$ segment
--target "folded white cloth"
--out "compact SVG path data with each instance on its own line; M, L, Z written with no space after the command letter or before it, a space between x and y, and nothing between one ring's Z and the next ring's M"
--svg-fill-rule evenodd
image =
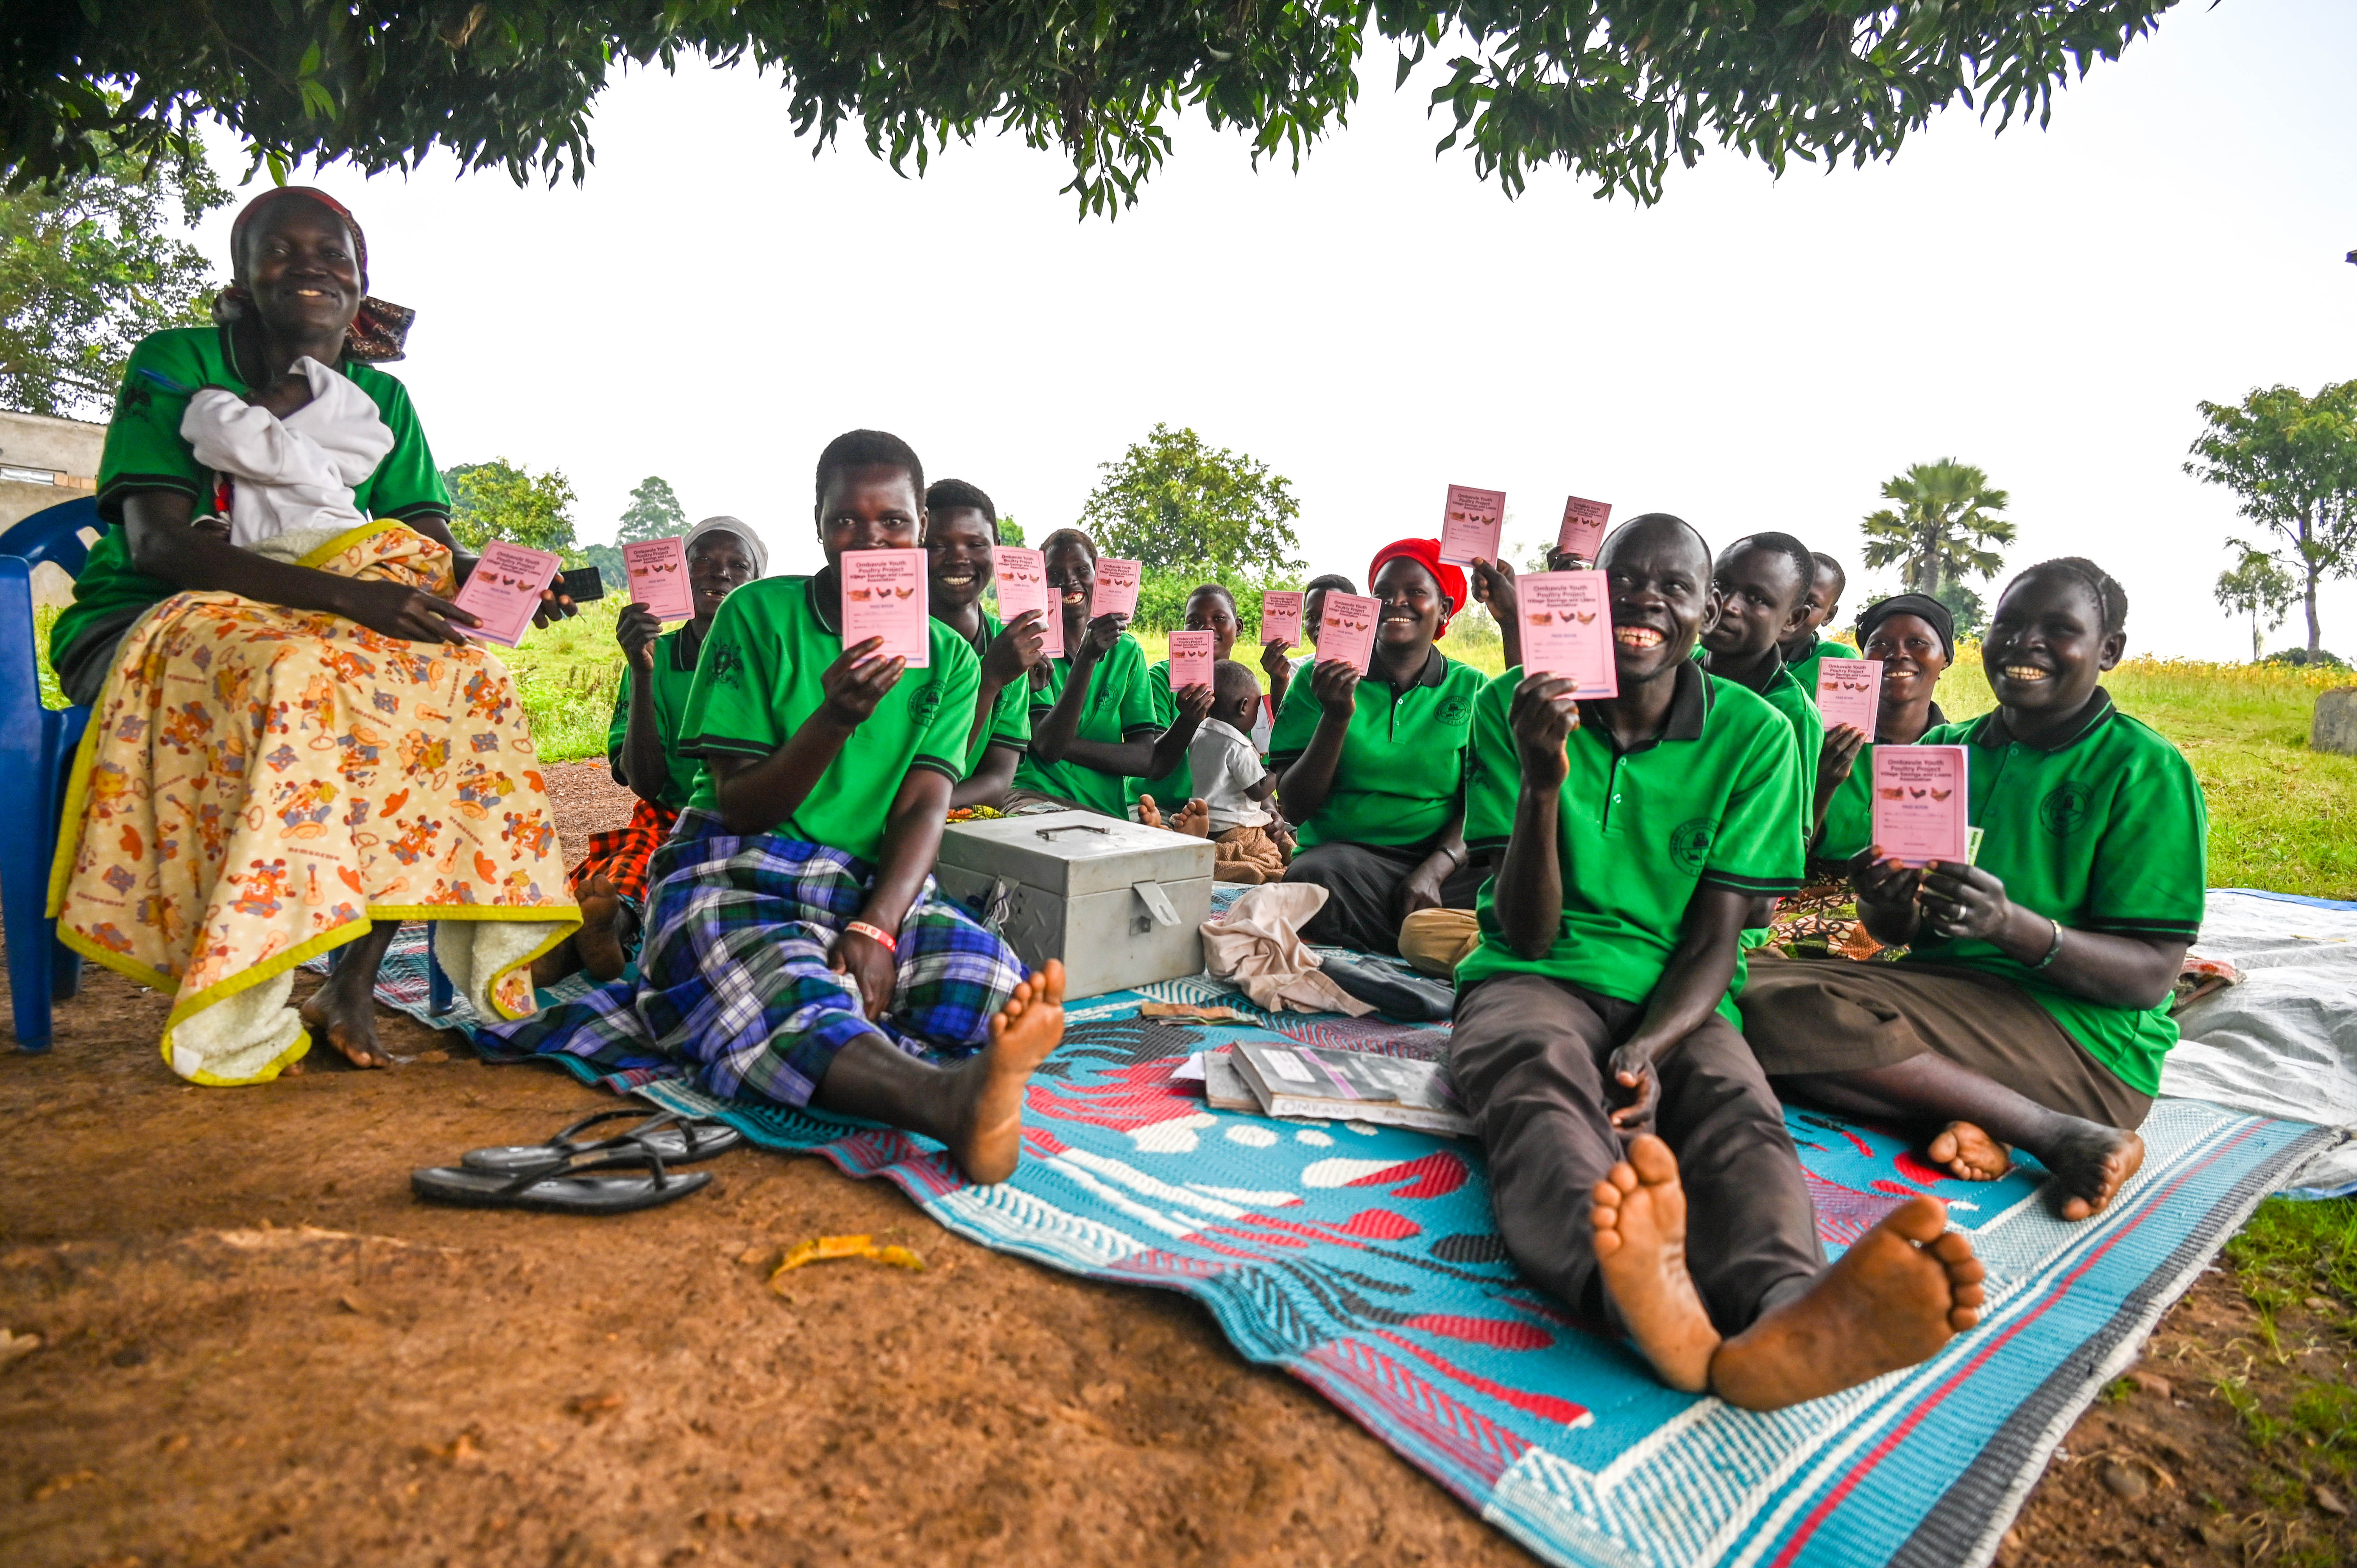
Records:
M227 390L209 386L192 395L179 431L192 446L198 461L231 478L231 542L249 550L288 532L340 533L368 521L355 503L354 488L368 478L393 447L394 438L371 398L349 378L305 356L295 366L309 382L313 399L284 419Z
M1234 901L1224 917L1208 920L1200 926L1208 974L1237 984L1255 1005L1268 1012L1339 1013L1361 1017L1375 1010L1342 991L1321 969L1319 958L1300 939L1297 929L1323 906L1329 890L1313 884L1275 883L1252 887Z

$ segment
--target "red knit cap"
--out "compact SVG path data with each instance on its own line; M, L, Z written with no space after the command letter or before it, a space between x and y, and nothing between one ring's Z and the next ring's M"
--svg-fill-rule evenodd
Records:
M1441 562L1437 540L1411 538L1396 541L1382 548L1374 556L1369 570L1370 595L1373 594L1372 581L1388 561L1404 557L1416 561L1431 574L1448 602L1435 634L1436 640L1444 636L1453 614L1467 605L1467 584L1463 571L1455 564Z

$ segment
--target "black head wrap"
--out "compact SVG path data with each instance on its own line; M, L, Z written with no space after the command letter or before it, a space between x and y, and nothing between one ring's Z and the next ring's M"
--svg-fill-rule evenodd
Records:
M1932 626L1941 639L1944 656L1951 664L1954 659L1954 640L1953 618L1950 609L1935 598L1919 593L1906 593L1885 598L1868 607L1860 616L1856 626L1861 645L1870 639L1876 627L1893 615L1910 615L1922 619Z

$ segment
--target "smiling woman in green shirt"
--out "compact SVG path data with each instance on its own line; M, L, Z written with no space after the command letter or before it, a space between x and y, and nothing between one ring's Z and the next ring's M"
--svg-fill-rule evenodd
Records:
M1381 603L1370 669L1364 677L1340 660L1323 659L1288 692L1269 742L1282 810L1297 827L1299 848L1284 879L1323 886L1329 897L1300 933L1308 940L1396 954L1402 921L1428 908L1471 909L1485 870L1469 856L1463 837L1465 759L1475 699L1488 679L1480 671L1442 656L1434 645L1467 596L1463 572L1440 561L1436 541L1398 540L1377 553L1371 566L1372 596Z
M1846 863L1871 844L1871 757L1876 746L1915 745L1931 730L1949 722L1934 699L1937 682L1953 658L1953 621L1948 607L1928 596L1906 593L1872 604L1859 618L1858 635L1867 650L1864 656L1883 664L1875 736L1868 738L1846 724L1827 731L1815 781L1817 833L1812 845L1812 860Z
M1861 918L1878 942L1909 949L1900 963L1796 962L1760 966L1741 999L1754 1049L1784 1090L1846 1112L1923 1127L1930 1161L1965 1179L1995 1179L2009 1167L2008 1144L2028 1150L2053 1175L2063 1219L2081 1219L2103 1208L2140 1166L2145 1146L2136 1132L2158 1090L2162 1060L2178 1037L2168 1010L2174 983L2202 918L2206 879L2206 805L2189 763L2163 736L2115 709L2099 682L2124 652L2126 595L2093 562L2065 557L2025 570L2001 596L1984 646L1985 669L1999 707L1980 720L1930 730L1921 742L1967 747L1971 823L1983 832L1976 863L1905 869L1864 852L1850 865Z

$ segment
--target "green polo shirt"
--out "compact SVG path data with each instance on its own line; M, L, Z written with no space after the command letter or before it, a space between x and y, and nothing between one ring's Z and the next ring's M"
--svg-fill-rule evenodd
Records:
M1838 785L1830 799L1821 832L1811 851L1813 859L1845 862L1871 846L1873 840L1871 807L1872 755L1878 742L1869 742L1860 748L1849 775ZM1948 722L1935 702L1929 708L1930 728L1937 728Z
M122 612L141 610L179 591L175 585L134 571L122 522L124 499L139 491L166 490L187 496L197 518L215 514L215 474L197 462L192 447L178 430L193 393L210 385L245 395L249 388L231 368L225 327L168 328L146 337L133 349L107 431L98 477L97 506L103 528L75 583L74 601L59 615L49 638L53 666L84 633L96 629L116 635L128 623ZM373 519L399 519L449 512L451 502L405 390L400 381L363 362L349 361L338 368L371 398L393 437L393 446L373 472L354 488L355 505Z
M1104 744L1159 736L1167 725L1157 718L1141 646L1125 631L1092 670L1075 738ZM1068 758L1051 763L1028 753L1016 773L1015 786L1067 799L1108 815L1125 816L1129 798L1123 777L1095 770ZM1047 683L1029 692L1031 729L1036 733L1064 692L1072 670L1069 657L1046 660Z
M1786 669L1792 673L1804 693L1813 701L1819 688L1820 662L1826 657L1855 659L1862 657L1856 650L1845 644L1817 637L1810 649L1802 658L1787 660Z
M1568 767L1557 810L1563 908L1558 937L1544 958L1524 960L1509 945L1494 908L1494 877L1479 897L1480 943L1457 968L1459 989L1501 972L1537 972L1631 1003L1644 1003L1669 965L1695 889L1708 885L1751 897L1784 896L1797 888L1803 875L1803 845L1799 827L1802 782L1787 721L1755 694L1682 661L1670 713L1660 738L1623 753L1589 703L1566 746ZM1469 849L1501 854L1512 834L1521 784L1519 757L1507 716L1522 671L1518 666L1487 685L1477 704L1468 781L1466 834ZM1746 964L1739 950L1730 987L1717 1011L1740 1028L1733 999L1744 985Z
M699 656L683 717L679 750L688 756L765 757L776 751L825 702L822 675L843 653L841 635L819 600L813 577L770 577L748 583L726 596ZM965 776L963 764L979 678L979 663L961 635L939 621L931 621L928 669L907 669L871 714L855 730L798 810L770 832L874 860L879 852L890 809L909 769L931 768L954 782ZM716 809L716 782L709 768L699 771L688 804L702 810Z
M652 703L666 758L667 775L658 798L661 804L677 811L692 798L700 770L698 758L683 755L677 747L702 641L692 620L659 636L652 648L652 669L650 678ZM618 782L623 782L622 759L635 673L625 660L608 733L608 756Z
M1809 690L1803 688L1790 668L1783 668L1757 693L1785 719L1794 738L1803 779L1809 788L1804 793L1803 820L1813 805L1813 791L1824 734L1823 717Z
M974 735L965 758L968 777L980 767L985 752L993 745L1009 747L1020 756L1028 751L1030 735L1029 713L1031 695L1027 679L1019 678L998 691L990 717L979 733ZM979 639L969 643L979 662L986 654L990 645L1004 629L1004 623L988 612L977 608L981 628Z
M2115 710L2100 688L2078 733L2049 750L2014 740L2000 711L1928 732L1920 743L1968 746L1972 824L1984 832L1975 865L2001 879L2011 901L2075 929L2190 940L2198 935L2205 903L2207 818L2203 794L2185 757L2157 731ZM1906 960L1976 969L2020 988L2124 1082L2146 1094L2158 1094L2162 1059L2179 1038L2166 998L2153 1009L2136 1009L2097 1002L2066 992L1987 942L1940 940L1927 936L1906 954Z
M1443 834L1463 797L1467 750L1474 708L1488 678L1474 667L1448 660L1435 648L1415 682L1396 692L1377 667L1355 687L1354 707L1326 802L1314 818L1296 825L1302 848L1333 841L1384 846L1426 846ZM1287 768L1307 751L1324 714L1308 677L1293 681L1271 733L1269 762L1273 771Z
M1182 808L1194 796L1190 760L1183 754L1172 771L1160 779L1132 778L1125 780L1125 805L1134 805L1141 795L1151 794L1165 813ZM1169 683L1169 662L1167 658L1149 666L1146 674L1149 693L1159 727L1166 729L1177 723L1178 714Z

